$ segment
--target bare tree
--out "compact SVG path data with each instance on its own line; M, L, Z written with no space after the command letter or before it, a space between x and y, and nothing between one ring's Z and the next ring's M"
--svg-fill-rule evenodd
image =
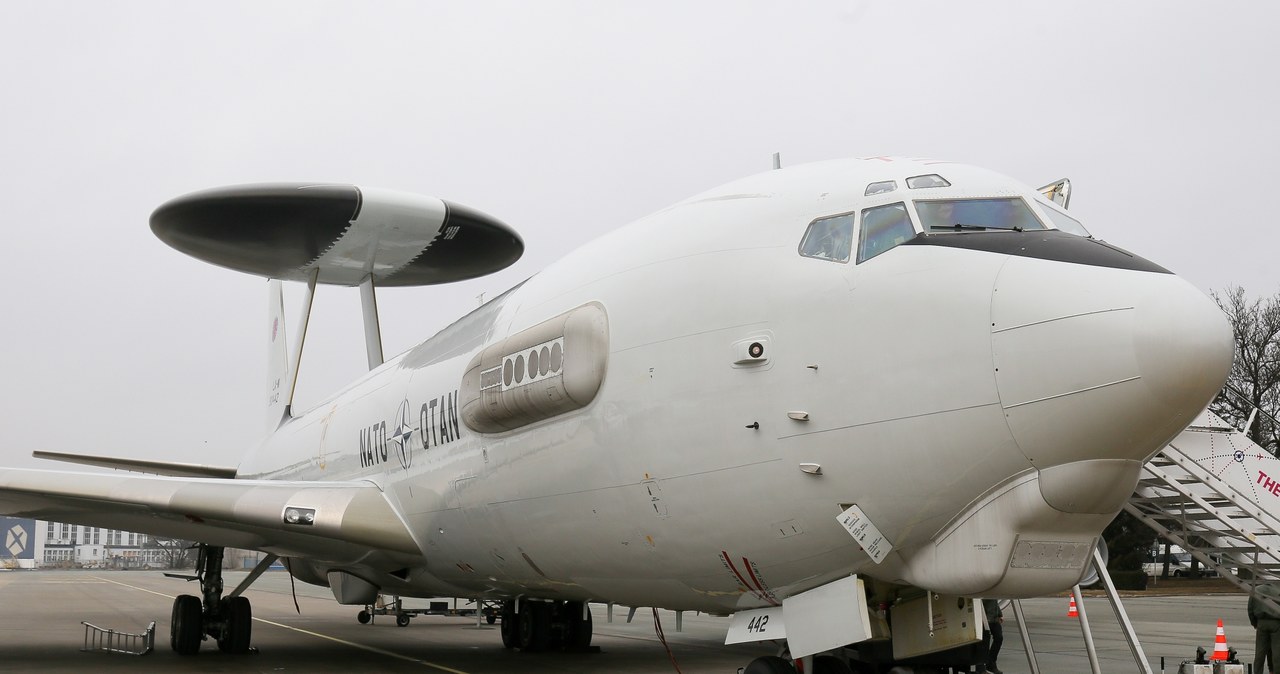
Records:
M180 569L192 567L193 562L193 546L192 542L180 539L149 536L145 547L162 551L162 557L167 569Z
M1274 454L1280 449L1280 431L1275 420L1280 416L1280 294L1265 298L1250 300L1240 286L1230 286L1223 293L1211 292L1213 298L1226 315L1235 333L1235 353L1233 367L1227 381L1227 387L1211 404L1211 411L1240 428L1258 408L1256 420L1245 432L1256 443Z

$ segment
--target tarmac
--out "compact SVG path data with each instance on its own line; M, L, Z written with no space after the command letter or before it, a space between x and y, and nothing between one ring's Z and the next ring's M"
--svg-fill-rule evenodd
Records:
M677 631L673 612L659 611L659 619L672 653L670 657L655 632L652 610L642 607L628 624L626 607L615 607L613 622L608 622L604 605L592 605L597 654L556 653L529 654L503 649L497 626L478 625L473 617L417 616L405 627L398 627L391 616L378 616L368 625L356 621L358 607L337 605L326 588L296 584L296 611L287 573L268 572L246 592L254 607L253 654L228 656L207 640L198 656L180 657L169 649L169 616L174 595L196 592L195 584L164 577L159 571L38 571L0 572L0 672L304 672L448 672L474 674L506 672L675 672L672 659L686 674L735 672L755 657L777 652L772 644L722 645L729 619L685 613L682 631ZM1254 635L1245 615L1245 594L1128 597L1123 601L1154 671L1159 672L1162 657L1170 674L1201 645L1212 653L1217 620L1223 619L1229 646L1238 649L1242 663L1252 661ZM1068 618L1066 597L1024 600L1028 627L1042 674L1077 674L1090 671L1078 618ZM1138 671L1106 598L1086 597L1085 606L1104 673ZM81 620L121 632L144 632L149 621L156 621L154 653L141 657L81 650L86 632ZM1027 674L1031 672L1013 612L1007 609L1000 668L1009 674ZM225 587L234 588L245 574L227 571ZM405 608L427 608L427 600L405 600Z

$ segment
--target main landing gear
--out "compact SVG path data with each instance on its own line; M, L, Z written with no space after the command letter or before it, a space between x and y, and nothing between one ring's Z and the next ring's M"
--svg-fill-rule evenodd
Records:
M503 644L506 648L519 648L525 652L537 652L550 650L589 651L593 628L591 615L584 602L517 600L503 600L501 614L501 633Z
M174 600L171 622L171 648L180 655L196 655L206 635L214 638L222 651L231 654L249 653L252 623L250 600L234 591L231 596L224 597L222 573L223 548L200 544L197 562L197 575L194 579L199 581L201 596L181 595Z

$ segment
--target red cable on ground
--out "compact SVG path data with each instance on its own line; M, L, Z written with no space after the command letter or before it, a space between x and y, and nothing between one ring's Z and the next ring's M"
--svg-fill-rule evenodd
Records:
M677 674L682 674L682 673L666 640L660 622L658 611L655 606L652 610L654 620L655 632L666 651Z

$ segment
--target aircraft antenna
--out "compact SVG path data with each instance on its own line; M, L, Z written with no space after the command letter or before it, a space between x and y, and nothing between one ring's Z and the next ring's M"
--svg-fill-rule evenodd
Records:
M772 156L773 169L776 170L781 168L780 152L775 152Z

